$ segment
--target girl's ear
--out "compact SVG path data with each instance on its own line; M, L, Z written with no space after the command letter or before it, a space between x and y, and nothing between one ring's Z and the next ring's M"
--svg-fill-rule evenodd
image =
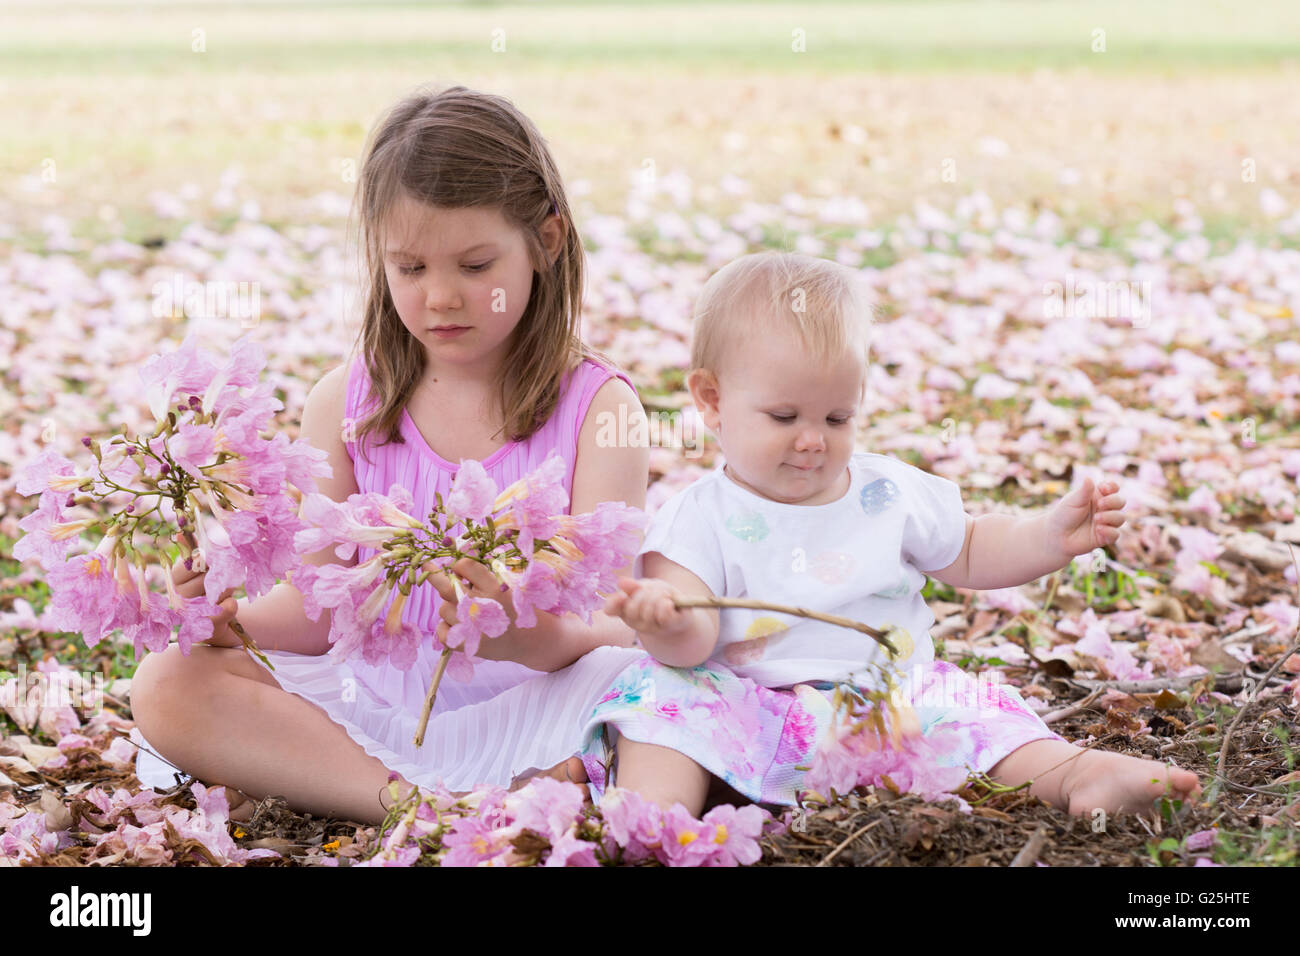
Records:
M558 214L553 214L544 221L539 231L548 261L548 265L553 266L563 246L565 235L564 223Z

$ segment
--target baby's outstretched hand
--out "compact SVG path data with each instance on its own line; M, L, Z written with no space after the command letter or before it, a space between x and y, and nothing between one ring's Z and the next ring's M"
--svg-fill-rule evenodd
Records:
M1071 557L1113 544L1118 538L1118 528L1125 523L1124 500L1118 493L1118 484L1112 481L1094 484L1091 478L1086 478L1080 486L1059 501L1048 515L1048 527L1056 545L1065 551Z
M605 613L619 617L637 632L667 637L681 633L689 629L691 622L690 611L675 607L674 600L681 595L675 588L662 580L651 578L644 579L620 578L618 582L619 591L608 596L605 607Z

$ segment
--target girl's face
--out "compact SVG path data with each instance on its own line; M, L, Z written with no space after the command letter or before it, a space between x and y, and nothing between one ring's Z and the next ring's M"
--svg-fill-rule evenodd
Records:
M480 376L491 375L505 356L510 336L526 309L534 273L522 232L506 221L495 207L446 208L427 205L404 195L392 210L386 242L384 265L390 294L403 325L424 346L432 371L449 371L453 366ZM542 237L552 259L559 249L563 231L556 215L543 226ZM452 334L435 332L441 326L461 329Z
M701 369L693 373L689 382L696 407L706 425L715 433L726 462L727 475L751 491L776 502L811 505L830 503L846 493L847 465L853 453L865 378L861 362L851 354L830 363L818 363L793 333L748 337L727 360L717 379Z

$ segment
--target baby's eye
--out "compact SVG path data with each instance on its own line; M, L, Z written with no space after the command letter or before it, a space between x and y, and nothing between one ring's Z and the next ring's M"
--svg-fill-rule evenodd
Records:
M793 421L795 416L792 415L788 416L783 416L772 413L769 413L771 418L772 418L776 421L783 423L789 423Z
M851 419L845 418L828 418L828 421L833 425L839 426L847 424L851 421Z

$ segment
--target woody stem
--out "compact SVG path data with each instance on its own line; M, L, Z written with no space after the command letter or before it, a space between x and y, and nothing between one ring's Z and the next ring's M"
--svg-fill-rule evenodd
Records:
M834 625L853 629L870 636L886 648L893 654L897 654L897 649L883 631L849 618L827 614L803 608L755 600L746 598L705 597L681 597L673 599L676 608L707 607L728 607L767 610L815 619Z
M438 689L452 651L449 647L442 652L431 681L413 742L417 746L422 746L424 736Z

